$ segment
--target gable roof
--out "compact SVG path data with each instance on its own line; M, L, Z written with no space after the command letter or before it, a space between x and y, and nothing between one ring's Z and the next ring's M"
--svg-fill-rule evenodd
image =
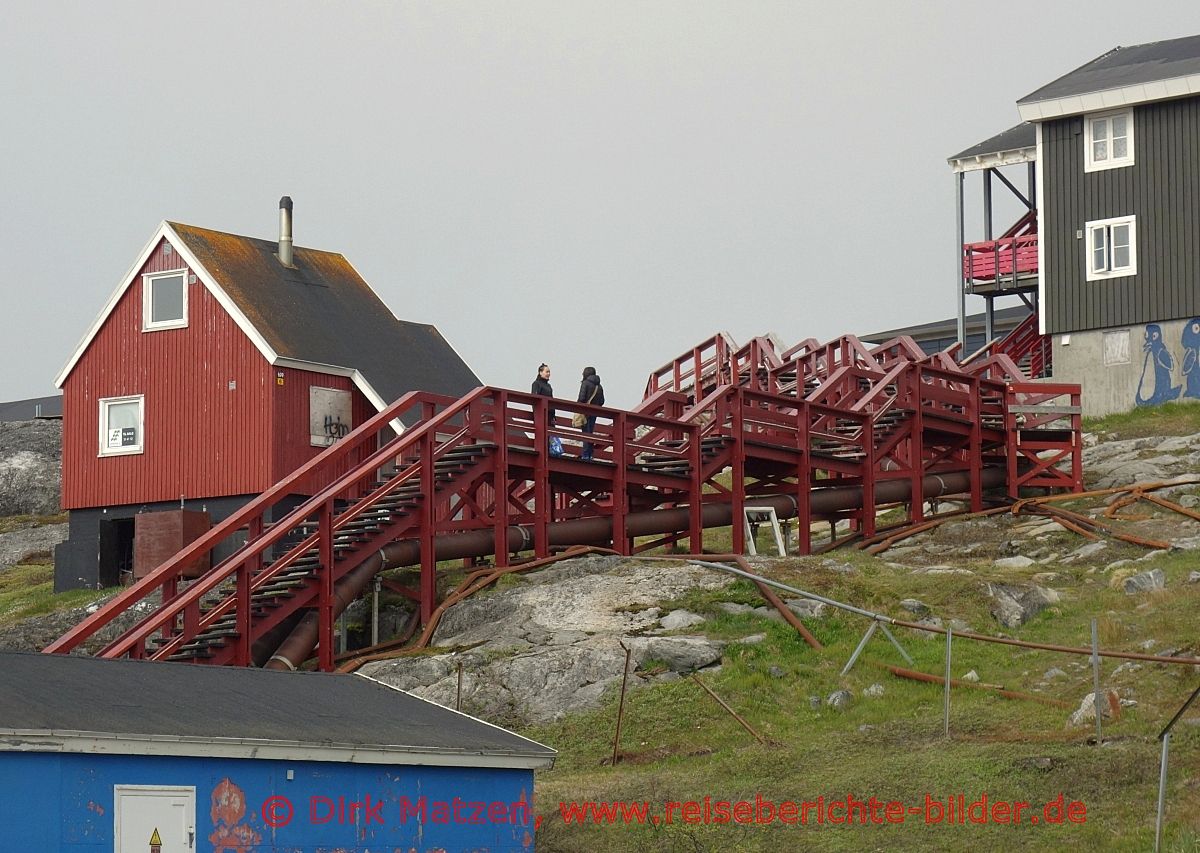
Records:
M557 752L537 742L363 676L328 673L283 671L0 651L0 750L67 751L297 759L371 763L527 768L550 766Z
M1033 121L1086 112L1120 107L1157 100L1200 94L1200 35L1125 47L1117 47L1018 100L1018 109L1023 119Z
M434 326L398 320L342 255L298 246L294 249L293 268L283 266L276 256L278 243L165 221L115 292L56 381L60 387L161 239L167 239L271 364L349 376L379 410L412 389L458 397L483 384Z

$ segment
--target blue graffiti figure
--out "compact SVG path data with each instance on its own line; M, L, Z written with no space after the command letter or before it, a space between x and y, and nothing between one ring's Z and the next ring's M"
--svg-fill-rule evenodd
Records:
M1177 399L1182 391L1182 386L1171 386L1171 373L1174 367L1174 360L1163 341L1161 329L1158 324L1148 324L1145 328L1143 349L1145 354L1142 372L1135 398L1137 405L1155 405ZM1153 392L1147 396L1143 396L1142 392L1145 384L1151 363L1153 361Z
M1200 398L1200 366L1197 361L1200 356L1200 317L1190 319L1184 326L1181 342L1184 349L1182 364L1182 371L1185 382L1183 393L1184 397Z

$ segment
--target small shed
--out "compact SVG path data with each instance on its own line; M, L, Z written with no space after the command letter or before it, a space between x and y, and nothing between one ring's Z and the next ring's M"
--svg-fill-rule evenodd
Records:
M553 765L555 751L539 743L363 676L262 670L0 651L0 822L4 850L139 853L250 853L254 851L531 850L534 836L533 770Z

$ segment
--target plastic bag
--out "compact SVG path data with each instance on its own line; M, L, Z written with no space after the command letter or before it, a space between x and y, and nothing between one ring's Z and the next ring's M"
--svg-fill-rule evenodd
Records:
M563 456L564 452L563 442L559 436L551 436L549 440L549 452L552 457L559 457Z
M578 413L572 416L572 426L578 429L582 429L587 422L587 418L583 413Z

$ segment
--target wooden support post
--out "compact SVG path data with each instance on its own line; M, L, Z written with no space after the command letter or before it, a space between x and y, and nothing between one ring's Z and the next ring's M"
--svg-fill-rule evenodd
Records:
M534 550L535 556L540 559L549 556L548 525L552 507L551 499L549 460L549 406L544 398L538 397L535 413L535 439L533 528Z
M703 553L703 524L702 519L703 497L703 481L701 469L701 426L696 424L687 428L689 453L688 455L690 471L689 498L689 547L693 553Z
M731 542L732 551L736 554L744 554L746 550L745 532L743 523L745 502L745 467L746 459L743 400L743 390L739 387L732 396L732 418L733 444L731 450L731 509L732 513Z
M420 621L422 625L427 624L436 606L436 570L435 539L436 509L435 452L434 435L427 431L420 439L420 474L422 503L420 507L420 564L419 593Z
M510 507L511 485L508 470L508 393L503 389L497 392L494 424L496 449L494 454L493 477L493 490L495 503L493 511L493 520L495 565L500 568L509 566L508 533Z
M925 518L923 486L925 461L924 446L922 383L919 366L909 368L907 381L911 384L910 398L913 409L909 425L910 435L908 443L909 452L911 492L909 518L911 523L919 523Z
M629 459L627 459L627 446L628 424L626 414L620 411L615 417L613 423L613 455L614 467L611 498L612 526L612 548L624 555L632 554L632 539L628 536L626 528L626 519L629 509L628 483L627 485Z
M333 642L334 626L333 580L334 574L333 525L333 502L332 498L322 504L319 517L319 537L320 571L318 605L318 649L320 670L326 672L332 671L334 667L334 646Z
M972 512L980 512L983 508L982 483L982 401L980 380L976 377L968 378L970 393L970 435L968 459L970 474L970 506Z
M798 448L800 455L797 473L797 553L801 555L810 555L812 550L811 531L811 480L812 476L811 463L810 430L811 416L807 402L802 401L797 410L797 426ZM801 397L803 390L802 371L797 367L797 395Z

